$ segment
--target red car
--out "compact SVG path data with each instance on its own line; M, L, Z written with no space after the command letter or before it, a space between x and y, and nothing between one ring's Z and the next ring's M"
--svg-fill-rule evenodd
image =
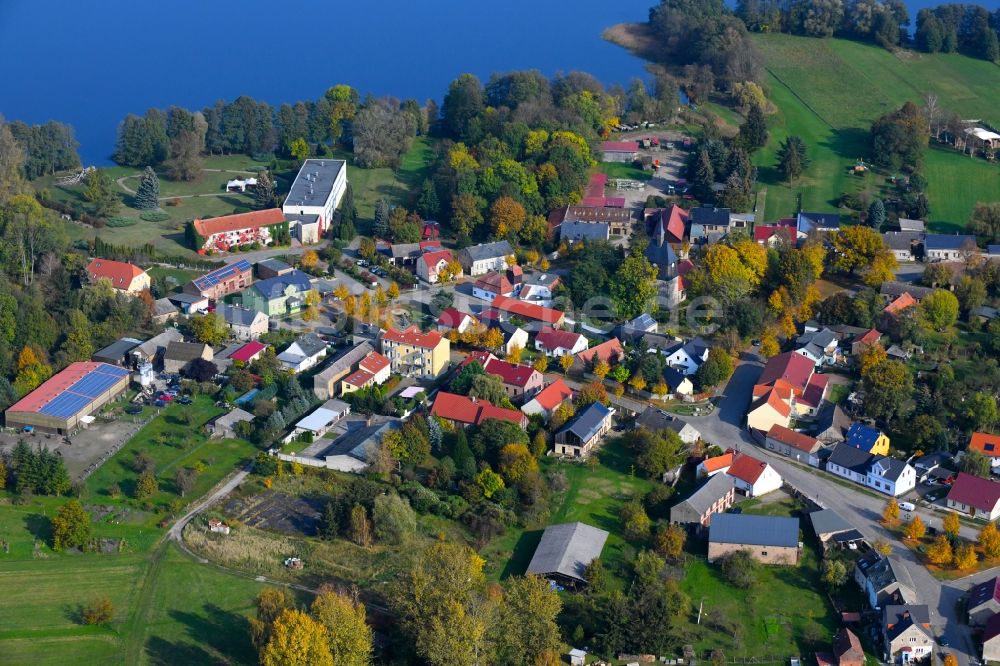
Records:
M157 399L166 402L172 402L175 398L175 396L165 393L161 393L158 397Z

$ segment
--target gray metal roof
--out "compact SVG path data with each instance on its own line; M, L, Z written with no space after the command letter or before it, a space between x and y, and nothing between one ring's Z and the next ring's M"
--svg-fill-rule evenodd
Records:
M341 170L346 168L345 160L323 159L308 159L303 164L299 171L285 200L284 207L305 206L323 206L326 201Z
M599 429L605 418L614 412L611 409L596 401L590 405L568 425L561 432L572 432L584 442L589 441Z
M272 299L281 296L289 285L293 285L301 292L308 291L311 287L310 276L299 270L294 270L288 273L256 282L253 286L261 295L268 299Z
M923 239L923 233L916 231L889 231L882 234L884 245L890 249L899 250L910 250L915 242Z
M869 462L873 457L869 452L858 449L845 442L841 442L834 447L827 464L834 464L863 474L867 474Z
M176 341L172 341L167 345L164 357L166 359L180 361L190 361L199 358L203 358L204 351L209 346L202 343L195 343Z
M717 208L708 206L692 208L689 212L689 219L694 223L702 225L723 226L728 226L730 222L730 216L731 212L729 208Z
M148 358L155 356L160 350L164 349L173 341L178 341L184 339L182 334L177 328L168 328L163 332L139 345L135 350Z
M93 354L92 358L96 360L109 361L113 363L119 362L127 354L143 342L134 338L120 338L120 339Z
M593 560L599 558L609 534L607 531L579 522L548 526L545 530L532 558L526 572L544 576L557 573L561 575L583 581L586 568Z
M609 227L607 223L593 222L564 222L560 227L560 238L564 240L607 240L609 237Z
M327 343L320 338L314 333L309 332L297 338L292 344L297 344L299 348L305 356L310 357L315 355L327 348Z
M560 279L560 277L553 273L536 273L527 273L522 276L522 284L525 285L550 287L554 283Z
M908 293L915 298L920 300L935 290L932 288L914 284L895 281L883 283L880 287L880 295L887 296L893 298L900 296L904 293Z
M957 234L953 235L939 234L927 234L924 239L924 244L925 250L961 250L966 243L971 243L971 247L976 247L975 236Z
M462 249L461 253L471 261L479 261L499 257L505 257L515 253L507 240L500 241L472 246Z
M231 325L248 326L252 325L257 316L266 318L267 316L258 311L246 308L230 305L222 305L216 311L222 316L226 323Z
M790 547L797 547L798 541L799 522L797 518L723 513L715 516L710 524L709 543L745 544L750 545Z
M720 473L712 476L686 500L684 502L698 514L702 515L735 486L732 477Z
M906 231L923 232L925 229L925 224L923 221L904 218L899 218L898 223L902 231Z
M264 267L276 272L279 272L291 269L291 265L285 262L275 258L269 258L257 262L257 267Z
M814 529L817 535L830 534L847 531L854 527L833 510L825 509L808 514Z
M375 349L369 342L365 341L343 352L334 358L321 372L316 375L314 381L320 384L327 382L329 378L346 371L348 371Z

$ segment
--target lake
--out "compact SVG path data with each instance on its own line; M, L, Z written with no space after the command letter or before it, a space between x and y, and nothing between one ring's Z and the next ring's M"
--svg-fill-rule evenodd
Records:
M0 89L0 112L8 119L36 123L54 119L74 125L84 163L108 164L119 122L127 113L175 104L198 110L221 98L229 100L244 94L273 104L318 98L331 85L348 82L362 93L441 101L451 80L468 71L485 81L492 72L535 68L548 75L573 70L589 71L608 85L644 75L643 62L600 38L603 29L615 23L645 20L651 0L509 0L493 3L463 0L383 0L377 4L314 0L266 1L173 0L169 2L106 0L91 3L0 0L0 58L7 64Z
M534 68L548 75L574 70L591 72L606 84L626 82L645 73L642 61L599 37L604 28L619 22L645 20L653 0L515 0L490 3L473 0L383 0L377 4L311 0L222 2L218 0L101 0L91 3L0 0L0 58L8 64L0 91L0 115L33 123L54 119L74 125L84 163L108 164L119 121L127 114L175 104L198 110L221 98L229 100L243 94L275 104L318 98L331 84L348 83L363 93L441 101L449 82L463 72L473 72L485 82L490 73ZM919 7L937 5L939 0L911 0L907 3L914 17Z

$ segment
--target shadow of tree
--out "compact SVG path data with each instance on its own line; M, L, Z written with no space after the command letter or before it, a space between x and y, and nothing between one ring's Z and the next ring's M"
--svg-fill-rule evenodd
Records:
M186 627L186 634L199 645L204 645L238 662L255 663L257 656L250 642L248 621L245 616L222 608L212 603L208 603L203 606L203 613L190 612L179 610L172 610L168 613L172 618Z
M210 653L194 644L178 642L173 642L154 636L147 640L145 650L151 665L158 666L175 666L179 664L208 664L225 663L212 657ZM253 659L246 662L251 664Z
M522 533L514 547L511 556L507 561L499 577L503 580L511 576L523 575L540 541L544 530L527 530Z
M51 523L49 518L42 514L30 514L24 518L25 527L34 538L41 540L47 543L51 543L52 537Z

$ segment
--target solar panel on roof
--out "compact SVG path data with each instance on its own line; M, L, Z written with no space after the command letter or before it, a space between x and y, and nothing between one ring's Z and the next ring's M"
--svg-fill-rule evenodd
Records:
M241 259L233 263L220 268L196 279L194 281L198 288L203 289L213 286L226 279L238 273L250 271L251 267L250 263L245 259Z
M121 377L115 376L109 373L92 372L75 383L68 388L67 392L78 394L91 398L95 398L102 394L119 381Z
M58 418L67 418L77 413L90 404L91 400L86 397L69 393L63 393L52 400L39 410L40 413Z

